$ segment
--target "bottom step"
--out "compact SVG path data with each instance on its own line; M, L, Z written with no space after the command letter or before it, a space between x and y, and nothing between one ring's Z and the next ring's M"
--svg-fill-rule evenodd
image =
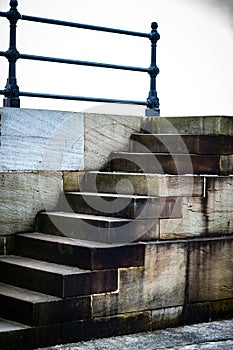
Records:
M30 335L31 333L31 328L25 325L17 323L3 319L0 319L0 350L17 350L30 349L31 347Z
M17 323L4 319L0 319L0 350L30 350L62 343L62 328L61 324L56 324L48 326L38 327L34 327L32 328L22 324Z

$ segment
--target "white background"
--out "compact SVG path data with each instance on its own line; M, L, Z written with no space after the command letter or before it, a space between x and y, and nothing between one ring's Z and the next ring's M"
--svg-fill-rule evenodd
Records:
M150 32L150 24L154 21L158 21L161 38L158 44L158 52L157 63L160 69L160 73L157 79L157 90L161 105L161 115L199 115L222 114L233 115L233 4L233 0L120 0L116 1L106 0L19 0L18 10L21 14L37 16L144 32ZM146 67L150 66L150 41L145 38L137 38L71 28L19 21L17 35L17 47L20 53L58 57ZM149 88L149 76L145 73L141 73L58 64L18 60L17 65L17 80L21 91L29 91L112 98L142 100L147 100ZM82 111L97 106L96 111L106 107L91 103L25 98L21 98L21 107L30 108ZM0 18L0 50L5 51L8 47L9 36L8 21L4 18ZM4 88L6 82L8 66L5 58L0 57L0 89ZM9 0L0 0L0 11L7 11L9 7ZM122 111L137 112L141 109L133 109L124 106ZM120 111L120 106L114 107L114 111ZM112 106L107 107L113 112Z

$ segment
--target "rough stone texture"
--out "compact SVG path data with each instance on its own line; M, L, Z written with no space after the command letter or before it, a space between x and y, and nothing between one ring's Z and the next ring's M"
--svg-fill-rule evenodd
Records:
M64 191L80 191L82 186L82 180L85 174L85 172L80 172L76 171L74 172L64 171L63 174L63 187Z
M178 307L164 308L160 309L152 310L152 329L154 330L163 328L167 327L171 327L178 326L181 322L183 311L183 306L176 306Z
M227 234L233 234L233 201L232 197L233 181L233 177L207 177L206 181L207 201L206 205L208 230L209 232L214 234L218 233Z
M215 135L219 134L226 135L233 135L233 117L225 116L207 116L199 117L201 116L193 117L186 116L182 117L168 117L164 118L158 117L148 118L144 118L142 122L142 129L143 129L151 133L164 134L180 134L207 135L211 134Z
M171 243L169 245L165 244L149 244L146 246L145 259L145 268L140 268L120 269L119 274L119 292L114 294L98 295L94 296L93 303L93 313L94 317L99 316L104 316L129 312L166 307L184 304L186 263L187 258L185 248L183 244Z
M57 205L60 194L62 190L62 172L0 172L0 235L5 235L14 233L20 231L28 231L33 229L35 217L38 211L46 209L52 209Z
M77 341L85 339L99 338L108 336L128 334L133 333L144 332L150 330L151 318L151 311L146 311L144 312L135 312L122 315L111 316L107 317L99 317L89 320L79 322L67 323L63 324L63 342L66 343Z
M79 170L83 168L84 160L84 130L83 115L80 113L55 111L9 108L2 108L1 125L1 162L0 170Z
M205 214L205 200L201 197L182 197L182 218L178 219L160 219L160 239L167 239L197 237L202 235L206 233L207 229L207 220Z
M179 153L184 154L204 154L208 155L212 154L223 154L221 155L233 154L233 136L223 135L197 135L161 134L148 134L136 133L131 135L130 140L131 145L130 150L134 152L141 152L166 153L175 154Z
M129 146L129 138L132 133L140 130L142 117L131 116L94 114L84 114L85 136L84 134L85 144L84 169L87 170L97 170L108 160L110 153L116 150L128 150Z
M173 196L203 196L204 177L200 176L164 175L146 174L137 174L102 172L92 172L81 173L77 172L64 172L64 191L75 191L80 190L84 192L94 192L132 194L139 195L162 196L160 197Z
M199 302L224 299L233 298L233 259L232 257L233 241L232 237L227 238L206 240L205 239L194 242L190 245L189 265L188 266L189 270L188 281L188 298L189 302Z
M169 329L147 333L102 339L79 343L46 348L45 350L115 350L160 350L164 349L185 350L231 350L233 347L233 321L227 321L204 323L197 325L187 326L180 328Z
M233 155L221 155L220 158L220 166L221 174L224 175L228 175L228 174L232 175L233 173Z

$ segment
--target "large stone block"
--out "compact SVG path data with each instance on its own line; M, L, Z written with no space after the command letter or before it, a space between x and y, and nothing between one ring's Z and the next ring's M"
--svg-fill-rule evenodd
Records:
M136 311L154 309L170 307L184 304L185 286L185 280L187 257L184 243L170 243L166 244L160 243L146 244L145 261L145 267L132 268L119 270L119 292L102 295L95 295L93 299L93 313L94 317L100 316L104 316Z
M85 147L84 166L85 170L97 170L107 161L111 152L118 150L128 150L129 146L129 138L132 133L140 130L141 121L142 117L134 116L113 115L95 114L84 114L85 140Z
M63 324L63 343L67 343L76 342L81 340L106 337L116 336L126 334L130 334L144 332L151 330L151 311L145 311L143 312L138 312L130 313L122 315L118 315L107 317L98 317L91 320L87 320L76 322Z
M188 299L190 303L227 299L233 298L233 261L232 257L233 241L232 237L225 237L221 238L203 239L202 240L190 242L190 252L188 270L189 268L188 281Z
M206 234L207 230L207 219L205 213L205 198L199 197L182 197L182 217L179 219L160 219L160 239L166 239L198 237L198 236Z
M84 160L84 130L83 115L80 113L56 111L8 108L3 108L1 118L1 161L0 170L79 170L83 168Z
M93 171L84 173L74 172L64 172L64 189L67 191L77 191L90 192L130 194L149 196L159 196L163 197L172 196L176 197L191 196L203 196L204 177L198 176L167 175L143 174L104 172Z
M152 330L153 330L170 327L174 327L179 325L182 324L183 308L183 306L179 306L175 307L165 308L152 310Z
M207 202L206 204L208 231L211 234L233 234L233 195L232 197L233 189L233 177L228 176L222 177L206 177L206 198Z
M0 235L5 235L14 233L20 231L28 231L33 229L35 217L38 211L46 209L53 209L57 205L62 188L62 172L0 172Z
M188 116L182 117L168 117L160 118L162 117L144 118L142 124L142 128L151 133L164 134L176 134L211 135L215 135L219 134L226 135L233 135L233 118L228 116L206 116L202 117L198 116L194 117Z

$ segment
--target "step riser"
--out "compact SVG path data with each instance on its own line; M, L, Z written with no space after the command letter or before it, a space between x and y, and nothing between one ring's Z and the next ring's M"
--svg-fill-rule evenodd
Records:
M85 174L81 186L81 192L92 192L130 194L146 196L159 196L163 197L172 196L184 196L182 197L194 196L198 197L203 195L203 177L189 176L168 176L148 174L148 175L137 173L139 174L115 173L91 172ZM79 176L78 172L64 173L64 189L67 191L79 191L80 187L77 183L77 179Z
M69 322L77 320L89 319L91 316L91 302L90 297L70 298L64 300L48 302L38 303L32 303L22 300L12 298L4 295L0 295L0 302L1 306L0 315L1 317L10 319L13 321L25 324L31 326L39 326L44 325L55 324L59 321L60 322Z
M79 213L95 215L106 215L118 218L133 219L138 218L142 219L165 218L179 218L182 216L181 209L181 201L176 198L171 197L163 198L146 198L142 199L128 198L116 198L111 197L113 201L109 201L109 197L103 197L78 194L66 194L66 201L64 200L62 204L62 211L69 211L71 210L76 213Z
M43 214L39 214L37 218L37 231L48 234L68 237L78 239L102 243L119 244L129 243L140 240L141 237L152 228L158 225L158 219L147 219L127 221L123 223L119 222L109 222L98 220L92 220L67 217L55 217L51 215Z
M219 154L223 154L228 155L233 154L233 136L219 135L162 135L140 134L132 134L131 139L130 148L131 152L140 152L169 153L174 154L179 153L204 154L208 155Z
M177 155L171 156L171 155L133 154L121 155L116 153L109 163L109 171L132 172L138 172L158 174L170 174L174 175L183 174L194 174L199 175L203 174L216 175L229 175L233 173L233 158L230 156L206 155L205 156L201 155Z
M98 248L93 244L93 248L71 245L37 239L31 239L22 234L22 235L15 235L15 249L17 254L25 257L37 259L60 264L76 266L80 268L93 270L106 269L110 269L143 266L144 262L144 245L138 244L127 246L103 248Z
M185 116L181 117L172 117L162 118L160 117L146 118L142 121L141 128L143 132L154 134L177 134L200 135L219 135L217 134L226 135L233 135L233 126L232 117L220 116L198 116L196 117Z
M31 290L60 297L70 297L84 295L88 295L113 291L117 290L117 271L112 270L70 275L66 275L64 276L50 272L41 270L37 270L33 268L20 266L0 261L0 282Z

